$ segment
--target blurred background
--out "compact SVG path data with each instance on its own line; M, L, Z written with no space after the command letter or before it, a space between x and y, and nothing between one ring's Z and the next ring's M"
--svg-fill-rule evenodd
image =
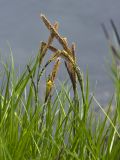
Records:
M113 19L119 31L120 31L120 0L0 0L0 49L1 55L7 58L10 53L8 45L8 41L11 46L16 65L20 66L22 68L28 61L29 57L34 57L37 53L39 46L41 40L47 40L49 33L47 29L44 26L40 19L40 13L45 14L51 22L57 21L61 24L59 30L60 34L68 38L69 43L75 42L77 46L76 50L77 60L81 68L85 74L87 66L89 71L89 76L91 83L91 92L95 87L96 96L99 100L101 104L105 104L112 95L113 93L112 81L109 76L106 62L110 56L109 51L105 37L101 27L101 23L105 23L108 29L111 33L111 28L109 22L111 18ZM58 75L60 79L65 79L64 72Z

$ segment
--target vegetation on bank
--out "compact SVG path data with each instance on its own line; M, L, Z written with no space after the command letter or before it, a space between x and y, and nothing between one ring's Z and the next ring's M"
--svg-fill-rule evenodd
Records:
M56 22L52 25L44 15L41 15L42 21L50 32L50 35L47 42L42 42L37 56L33 63L28 64L23 72L18 76L14 67L14 62L12 58L11 66L2 62L3 66L3 70L1 71L0 94L0 160L75 160L99 160L97 159L106 160L120 160L120 83L119 67L120 53L120 40L119 35L113 21L111 19L111 23L118 45L113 44L106 28L103 24L102 26L112 52L113 58L113 62L111 66L111 71L115 89L114 95L108 103L107 109L104 109L99 103L95 97L95 94L91 95L89 91L89 79L88 72L86 75L86 80L76 61L75 49L75 45L74 43L69 47L67 40L58 33L58 22ZM61 65L66 67L72 86L68 86L66 81L62 82L57 81L60 87L58 90L55 84L58 72ZM43 88L41 81L41 79L52 62L53 68L47 77L44 84L46 85L44 97L40 98L40 93ZM53 46L52 43L55 38L64 49L59 49ZM95 113L94 108L95 103L100 109L101 113ZM44 58L48 52L52 52L46 63ZM111 107L114 99L114 108ZM71 97L71 92L73 93Z

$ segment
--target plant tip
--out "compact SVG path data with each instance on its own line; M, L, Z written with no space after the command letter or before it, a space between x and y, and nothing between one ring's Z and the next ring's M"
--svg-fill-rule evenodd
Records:
M45 16L45 15L41 13L40 16L41 18Z

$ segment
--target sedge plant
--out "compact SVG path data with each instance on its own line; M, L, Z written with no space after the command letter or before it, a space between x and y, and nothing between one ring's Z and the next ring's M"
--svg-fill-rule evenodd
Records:
M26 66L25 70L18 76L15 69L13 58L12 60L11 67L2 61L3 67L1 72L0 95L0 160L53 160L94 160L103 159L101 160L114 159L119 160L120 156L119 149L120 151L120 145L119 118L119 113L118 109L119 105L119 96L116 96L117 106L111 114L112 102L112 98L109 103L107 111L100 105L95 96L90 94L90 88L88 72L85 80L76 60L75 47L74 43L69 47L67 40L58 33L58 21L52 25L48 19L43 15L41 15L42 21L50 32L47 42L42 42L38 53L34 61ZM65 64L69 76L72 86L72 87L68 85L67 81L63 82L58 81L57 78L60 66ZM45 73L51 63L55 64L44 81L45 89L43 97L41 97L40 92L43 89L41 80ZM100 114L95 112L93 100L101 110L103 115L101 118ZM55 38L58 41L62 47L62 49L55 48L52 43ZM53 53L45 63L44 58L51 50ZM56 87L57 81L60 87ZM116 95L119 93L116 89ZM70 94L73 90L73 96ZM61 62L63 58L64 63Z

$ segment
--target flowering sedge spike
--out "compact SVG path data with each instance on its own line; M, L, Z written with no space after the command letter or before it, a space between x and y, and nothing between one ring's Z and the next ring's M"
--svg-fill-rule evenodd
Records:
M75 47L75 43L72 43L72 44L71 48L73 57L76 62L75 50L76 46Z
M61 62L60 63L60 58L57 58L57 60L52 71L51 76L52 81L54 81L56 77L59 67L59 66Z
M72 51L72 56L74 60L74 61L76 65L76 61L75 50L75 43L72 43L71 49ZM76 81L77 78L74 68L72 68L73 72L72 70L73 74L73 75L75 83L76 83L77 79Z
M40 16L45 25L51 33L53 33L56 38L62 46L65 51L69 53L71 52L71 51L67 45L66 40L60 36L56 29L55 29L49 21L45 16L46 15L41 14Z
M46 92L45 101L46 103L48 99L52 90L54 83L54 81L56 77L59 67L60 63L60 58L58 58L55 64L51 73L48 77L48 78L46 82Z
M51 92L53 84L52 80L49 78L51 77L49 77L46 82L46 91L45 98L45 102L47 102L47 100Z
M74 69L72 64L70 63L72 62L66 61L65 60L65 65L67 69L68 73L70 77L70 79L72 83L74 94L76 91L76 83L77 79L76 81L77 78L76 73ZM76 62L75 51L75 44L72 44L71 51L72 51L72 55L71 55L74 61L75 62Z
M44 57L50 45L53 41L54 37L54 35L55 34L51 33L46 44L42 43L44 42L41 43L40 54L39 63L41 64ZM58 30L59 25L58 22L55 22L53 26L54 29ZM44 47L43 48L43 46L44 46Z

